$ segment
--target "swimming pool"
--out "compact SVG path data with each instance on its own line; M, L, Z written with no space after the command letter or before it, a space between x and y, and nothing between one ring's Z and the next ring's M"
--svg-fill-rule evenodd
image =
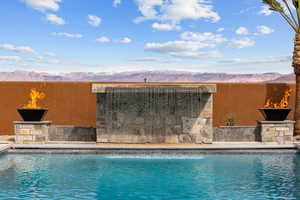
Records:
M156 200L193 200L240 199L244 200L251 199L300 199L300 155L292 154L193 154L186 155L182 154L109 154L105 155L89 154L8 154L0 156L0 199L99 199L104 200L108 199L133 200L145 199Z

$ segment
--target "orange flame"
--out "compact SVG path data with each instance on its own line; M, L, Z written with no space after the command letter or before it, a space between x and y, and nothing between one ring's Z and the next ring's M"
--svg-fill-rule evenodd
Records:
M35 88L32 88L30 91L30 96L29 94L30 101L29 99L28 104L23 106L23 108L32 109L37 109L41 108L37 105L37 101L40 100L44 99L46 95L42 92L37 91Z
M272 99L268 99L264 107L267 108L287 108L289 103L289 98L291 95L292 90L290 88L288 91L287 89L284 93L284 94L283 98L280 101L279 103L274 103L270 100Z

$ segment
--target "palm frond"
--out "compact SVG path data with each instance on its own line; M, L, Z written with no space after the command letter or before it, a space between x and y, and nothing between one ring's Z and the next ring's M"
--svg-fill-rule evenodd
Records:
M284 3L289 13L291 18L296 26L299 27L299 23L295 18L291 8L291 6L292 6L294 5L290 5L288 1L289 0L282 0ZM298 10L296 8L297 15L299 20Z
M283 3L286 7L286 9L276 0L262 0L262 2L268 5L270 10L278 12L288 23L294 30L295 32L300 33L299 22L300 22L300 18L299 9L298 10L296 6L300 7L299 6L300 4L299 0L293 0L293 5L295 6L298 18L298 22L295 18L289 4L288 4L287 0L282 0ZM285 11L287 10L289 13L288 15Z
M276 11L282 13L284 12L284 10L280 3L276 0L262 0L263 2L263 3L267 4L270 8L270 10Z
M299 8L300 2L299 0L293 0L293 4L297 10Z
M300 25L300 0L293 0L292 2L296 10L296 12L298 20L298 25Z

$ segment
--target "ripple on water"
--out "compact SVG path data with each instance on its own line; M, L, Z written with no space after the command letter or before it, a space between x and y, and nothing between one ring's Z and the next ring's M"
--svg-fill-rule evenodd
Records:
M206 158L202 155L186 154L108 154L110 155L105 155L102 157L109 159L151 159L149 160L154 159L156 160L159 159L167 160L165 159L174 160L197 160Z
M263 200L276 199L293 200L300 199L300 156L292 154L251 154L247 155L241 154L224 154L220 155L200 154L108 154L104 155L88 154L52 154L14 155L0 156L0 199L20 199L24 200L39 199L84 199L92 200L96 199L105 200L140 200L144 199L151 200L165 199L180 200Z

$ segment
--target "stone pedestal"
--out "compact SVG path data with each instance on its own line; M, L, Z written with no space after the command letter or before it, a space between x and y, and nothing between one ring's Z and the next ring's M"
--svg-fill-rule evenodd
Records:
M150 83L146 84L92 84L92 92L97 93L96 114L96 122L97 142L104 143L168 143L172 144L185 143L212 143L213 137L212 115L213 109L213 95L216 91L216 85L212 84L161 84Z
M289 144L293 142L294 121L291 121L288 120L284 121L257 121L257 122L260 132L261 141L264 142L268 143L268 142L272 143L281 144Z
M34 122L26 121L14 121L15 135L17 144L31 144L40 143L42 144L47 142L48 140L48 134L50 126L52 122L50 121L38 121Z

